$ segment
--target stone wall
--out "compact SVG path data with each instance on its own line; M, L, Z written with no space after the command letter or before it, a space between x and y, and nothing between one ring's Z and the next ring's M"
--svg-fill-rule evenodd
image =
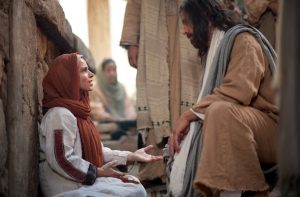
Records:
M279 149L278 147L279 152L278 156L279 162L279 180L281 191L281 196L285 197L300 196L300 131L299 133L300 123L299 121L300 109L299 99L300 95L300 81L299 77L300 69L300 36L299 38L300 30L300 21L298 11L299 13L300 1L298 0L291 0L287 1L279 1L281 6L279 23L280 27L279 41L279 65L280 73L279 71L280 87L280 108L280 128Z
M1 145L0 152L0 196L5 196L8 192L8 161L7 157L8 149L8 139L6 125L6 118L5 114L6 110L5 106L7 105L7 74L9 55L9 22L8 18L9 6L9 1L8 0L4 1L0 1L0 147Z
M74 35L70 26L65 17L62 9L57 0L1 0L0 3L0 110L0 145L0 196L38 196L38 122L41 117L41 105L43 93L41 84L44 76L48 69L48 66L57 55L64 53L77 51L85 56L91 69L95 70L92 56L90 52L79 38Z

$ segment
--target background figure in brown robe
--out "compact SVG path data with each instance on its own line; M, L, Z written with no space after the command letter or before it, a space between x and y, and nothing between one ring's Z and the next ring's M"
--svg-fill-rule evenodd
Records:
M128 0L126 10L122 36L120 45L128 50L128 56L130 65L137 68L137 128L139 132L144 140L144 145L151 144L157 144L157 148L151 154L161 154L167 137L169 136L172 126L179 117L181 113L193 105L197 97L199 89L199 80L201 67L199 63L196 50L184 37L180 31L180 24L178 10L180 0ZM140 180L153 180L160 177L164 182L165 176L165 166L162 161L150 164L141 166L139 176Z
M276 45L276 24L278 12L278 8L279 0L244 0L244 4L247 16L247 21L252 25L260 30L267 38L273 47L274 49Z
M273 59L275 54L272 48L265 49L266 44L261 42L261 37L256 34L248 26L241 26L242 32L237 31L233 40L228 39L227 33L237 29L236 22L232 21L220 6L217 0L186 0L181 8L181 14L184 32L194 46L199 49L199 55L209 57L212 44L214 40L216 31L224 31L227 45L232 44L232 48L219 49L223 52L227 52L228 61L218 61L217 68L224 64L226 69L224 77L220 85L215 87L210 94L202 98L192 109L185 112L177 122L172 136L169 141L170 151L179 152L179 144L187 133L191 122L203 119L202 149L194 184L195 188L206 196L213 196L213 189L228 191L247 191L242 196L271 196L260 165L264 163L271 164L277 161L276 156L278 129L278 109L274 102L274 92L271 87L272 77L275 67ZM220 60L217 51L214 59ZM218 74L207 73L216 76ZM214 66L214 61L210 64Z

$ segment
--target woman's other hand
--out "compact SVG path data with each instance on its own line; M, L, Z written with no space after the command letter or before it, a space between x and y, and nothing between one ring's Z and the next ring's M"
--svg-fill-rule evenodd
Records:
M113 177L121 179L125 174L121 172L114 169L115 166L118 165L118 161L114 160L114 161L109 162L103 165L102 167L98 168L97 169L97 177Z
M109 162L105 164L101 167L97 169L97 177L112 177L117 178L124 182L125 183L131 183L138 184L140 183L138 179L132 176L128 175L126 175L123 173L114 169L115 166L118 165L118 161L114 160L114 161Z

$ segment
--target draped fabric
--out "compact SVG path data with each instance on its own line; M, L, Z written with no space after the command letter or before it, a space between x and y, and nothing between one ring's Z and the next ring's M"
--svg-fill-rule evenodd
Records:
M77 119L77 124L79 129L83 151L83 158L88 161L94 165L100 167L103 163L103 156L99 133L97 131L90 117L91 109L90 109L88 92L80 90L80 58L77 54L73 53L74 54L65 54L58 57L54 60L50 67L48 72L43 81L43 89L44 93L43 104L43 109L45 113L49 108L58 107L64 107L71 111Z
M188 109L195 104L199 91L199 79L202 68L196 50L182 32L182 25L179 14L179 6L182 0L128 0L127 3L122 35L120 45L126 48L129 46L138 46L137 79L137 128L142 137L143 145L156 144L152 154L161 154L161 147L164 137L169 136L172 127L180 116L180 114ZM160 177L164 172L163 161L153 163L140 166L140 180L151 180L156 177ZM152 169L156 169L154 173Z
M137 81L137 103L138 109L137 123L138 129L154 128L154 131L157 143L160 143L163 137L169 135L170 131L169 93L169 70L167 62L167 53L168 41L166 21L165 1L157 0L152 0L150 1L144 1L141 5L141 15L139 49Z
M198 157L201 151L200 142L201 144L201 133L202 123L198 122L192 122L190 128L189 132L186 137L181 144L181 150L175 157L175 158L170 175L170 189L171 193L175 196L180 196L180 194L192 196L197 195L194 191L192 187L192 183L194 179L196 172ZM208 76L211 71L212 67L212 63L218 49L220 43L223 38L225 32L215 29L212 36L212 40L211 45L209 49L206 61L206 67L203 82L203 86L207 85L207 80ZM203 97L203 89L201 89L198 98L198 103Z
M137 126L139 130L148 129L153 129L155 133L156 143L158 144L162 142L163 137L169 136L171 124L175 122L179 117L180 113L184 111L193 105L197 98L199 87L199 74L202 68L197 57L197 51L181 32L182 26L178 12L178 6L182 0L128 0L120 45L124 47L131 45L135 45L139 47L137 77Z

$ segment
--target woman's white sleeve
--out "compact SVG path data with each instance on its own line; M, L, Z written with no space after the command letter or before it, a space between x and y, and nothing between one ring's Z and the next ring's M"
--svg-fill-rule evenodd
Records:
M71 112L65 109L66 110L60 110L52 111L49 115L46 120L45 130L46 144L45 151L47 160L51 168L55 171L62 176L75 181L80 182L84 184L93 184L96 178L96 167L92 165L87 161L82 158L82 153L80 138L77 125L77 121Z
M128 151L112 150L110 148L106 147L104 147L102 143L103 157L104 155L104 162L106 163L110 161L116 160L118 161L118 165L126 165L128 155L132 152Z

